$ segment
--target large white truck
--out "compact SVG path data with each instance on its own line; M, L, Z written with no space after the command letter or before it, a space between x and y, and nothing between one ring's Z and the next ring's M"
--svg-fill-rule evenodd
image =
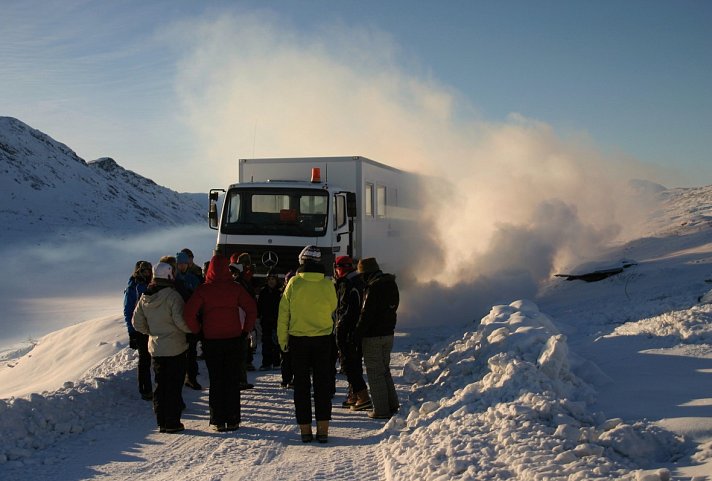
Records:
M263 276L269 269L275 269L282 275L298 267L298 254L307 245L314 245L320 248L327 274L331 274L334 260L339 255L349 255L356 259L375 256L384 270L395 272L401 268L410 234L408 228L417 196L417 177L413 174L399 170L360 156L343 157L238 159L238 183L230 185L227 190L211 188L209 222L211 228L218 230L216 252L226 256L236 253L248 253L256 267L256 276ZM224 192L223 208L218 213L217 202Z

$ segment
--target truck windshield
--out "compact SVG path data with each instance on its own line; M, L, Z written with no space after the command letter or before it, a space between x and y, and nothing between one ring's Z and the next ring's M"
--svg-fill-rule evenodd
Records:
M264 189L237 188L227 191L222 217L222 231L227 234L245 234L299 236L306 237L324 236L326 232L329 198L328 192L314 189Z

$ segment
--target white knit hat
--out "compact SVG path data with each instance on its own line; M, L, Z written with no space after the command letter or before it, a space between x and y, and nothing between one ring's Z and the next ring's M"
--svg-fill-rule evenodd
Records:
M163 262L158 262L153 268L153 277L163 279L170 280L174 280L173 269L171 265Z

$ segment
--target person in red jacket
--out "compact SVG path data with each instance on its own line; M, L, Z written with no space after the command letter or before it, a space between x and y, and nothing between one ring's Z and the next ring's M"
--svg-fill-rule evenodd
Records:
M218 432L237 430L241 421L240 408L240 385L239 372L240 360L243 355L244 343L241 338L254 328L257 312L256 303L243 287L234 282L228 267L229 262L228 258L217 255L211 259L204 284L199 285L185 306L184 315L186 323L193 333L203 332L203 351L210 382L209 394L210 422ZM244 326L241 320L240 309L244 312ZM197 318L200 312L202 325Z

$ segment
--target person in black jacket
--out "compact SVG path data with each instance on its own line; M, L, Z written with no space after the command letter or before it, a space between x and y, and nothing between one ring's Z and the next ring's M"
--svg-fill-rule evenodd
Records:
M258 314L262 331L262 363L259 370L280 369L280 349L277 340L277 322L282 291L277 274L273 271L268 271L266 279L266 283L260 291L257 302Z
M339 353L340 362L347 379L349 387L347 400L342 403L342 407L347 408L358 405L354 410L364 410L372 408L366 383L363 376L363 362L361 344L354 342L354 330L360 315L364 285L361 274L357 271L352 258L348 256L340 256L335 259L334 269L335 275L335 284L338 302L336 314L336 341Z
M358 271L362 273L365 284L362 309L354 333L356 341L361 340L364 361L373 408L368 417L377 419L388 419L399 410L399 402L390 370L390 357L393 345L395 327L397 319L396 313L399 303L399 293L394 275L382 273L375 258L364 258L358 262Z
M244 331L240 337L240 345L242 354L239 361L238 372L239 370L239 382L240 390L254 389L254 384L248 382L248 378L247 374L248 368L248 359L251 366L252 362L249 358L251 349L250 344L251 331ZM233 255L229 268L233 281L245 289L256 302L254 291L247 290L247 285L241 277L244 269L244 265L232 261L237 260L237 256Z
M290 351L282 351L280 346L281 367L280 365L281 375L281 382L280 384L282 388L293 388L294 373L292 368L291 355ZM295 276L296 272L294 270L290 270L285 276L283 285L281 286L280 299L291 278Z

